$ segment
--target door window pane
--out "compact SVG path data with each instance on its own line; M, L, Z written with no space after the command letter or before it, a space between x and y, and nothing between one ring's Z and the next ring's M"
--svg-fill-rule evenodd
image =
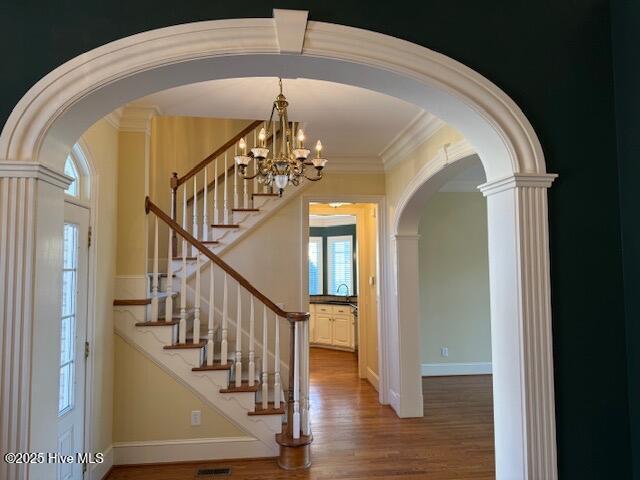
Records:
M328 295L354 295L353 282L353 242L351 236L336 236L327 238L327 253Z
M64 227L62 287L62 302L60 344L60 373L59 396L59 416L63 415L73 408L74 391L75 383L74 379L75 363L76 312L77 294L77 263L78 251L77 247L78 233L78 225L67 223Z

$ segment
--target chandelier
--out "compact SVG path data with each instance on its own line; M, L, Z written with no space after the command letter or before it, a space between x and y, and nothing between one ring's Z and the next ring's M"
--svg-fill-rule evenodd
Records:
M279 79L280 92L273 103L271 114L266 131L264 127L259 132L257 145L247 153L247 144L244 138L240 139L238 146L240 154L234 157L239 170L238 174L244 179L251 180L257 177L258 182L278 189L278 193L282 195L285 187L290 183L297 187L303 178L313 182L322 179L322 171L328 160L321 157L322 143L318 140L315 147L316 156L309 161L310 150L306 149L304 145L305 136L303 130L298 128L295 136L296 124L288 121L287 108L289 104L282 92L282 80ZM270 157L270 151L267 147L267 130L271 133L273 151ZM305 172L306 166L314 166L316 175L309 177ZM253 175L249 174L249 164L253 158L255 170ZM273 118L276 111L279 117L277 127Z

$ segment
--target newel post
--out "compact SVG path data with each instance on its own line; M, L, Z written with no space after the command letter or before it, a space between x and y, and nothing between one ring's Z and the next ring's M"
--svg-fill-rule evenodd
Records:
M301 392L304 398L308 391L309 376L306 372L308 349L308 340L305 336L309 330L305 327L309 320L309 313L289 313L286 318L289 323L289 368L287 398L287 425L283 433L276 435L276 440L280 447L280 453L277 464L283 469L292 470L309 468L311 464L310 447L312 436L308 428L301 425L301 405L300 398ZM302 407L304 409L305 404L303 400ZM308 419L308 414L302 416Z

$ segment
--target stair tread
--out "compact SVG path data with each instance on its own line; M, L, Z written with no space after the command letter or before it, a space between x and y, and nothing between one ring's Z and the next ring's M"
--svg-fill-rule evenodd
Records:
M257 392L259 388L255 382L253 386L249 386L248 381L242 381L242 385L240 387L236 387L235 383L230 383L228 387L220 390L220 393L226 393L247 392L253 392L251 393Z
M167 350L178 349L187 349L202 348L206 346L207 342L205 341L201 341L198 343L192 343L188 341L185 343L180 343L171 345L167 345L163 348Z
M185 259L188 261L193 261L197 260L197 257L193 256L186 256ZM177 256L172 258L174 259L172 260L182 260L183 258L182 256Z
M280 408L275 408L274 402L269 402L267 410L262 408L262 403L255 403L255 412L248 412L248 415L252 416L257 415L275 415L273 414L281 415L285 413L285 408L282 402Z
M205 365L198 367L194 367L193 366L192 371L208 371L227 370L231 370L233 365L229 363L225 365L218 364L210 365Z
M148 321L150 322L138 322L134 325L136 326L173 326L178 324L179 322L178 320L168 321L163 321L160 320L155 322Z
M239 224L211 224L211 227L214 228L239 228Z
M201 241L201 243L206 245L211 244L217 244L221 243L217 240L209 240L205 241Z
M235 212L257 212L261 210L257 208L235 208L231 210Z
M277 197L280 195L276 193L253 193L252 196L262 196Z

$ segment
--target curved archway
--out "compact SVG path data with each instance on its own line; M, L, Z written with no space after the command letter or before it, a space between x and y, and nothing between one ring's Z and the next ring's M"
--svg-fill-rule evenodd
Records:
M497 345L493 352L506 361L520 359L503 373L496 367L496 466L498 478L555 478L555 421L553 413L553 372L550 359L550 324L545 189L550 185L540 144L529 122L511 99L487 79L454 60L423 47L385 35L344 26L301 20L282 22L265 19L224 20L180 25L142 33L107 44L65 63L35 84L16 106L0 134L0 157L3 176L25 176L44 187L15 191L16 201L33 210L28 222L15 226L21 235L34 237L37 246L31 253L17 249L6 252L14 260L6 266L27 265L28 275L37 272L35 287L23 302L46 305L54 297L38 294L38 279L53 273L60 259L41 260L39 237L57 238L56 221L60 219L62 191L69 180L61 174L65 159L77 137L95 121L126 102L163 89L206 80L260 75L310 78L358 86L403 99L435 114L464 134L480 156L488 178L484 192L489 196L490 249L500 250L505 261L492 266L492 312L502 311L506 324L493 322L492 335ZM387 366L386 393L400 415L415 415L418 397L411 390L415 372L403 367L407 337L399 318L415 318L411 301L404 301L412 292L404 280L414 250L411 229L398 227L394 235L395 255L387 254L386 272L396 272L397 296L388 288L384 332L388 342L381 355ZM3 408L18 409L19 398L29 398L31 363L27 361L3 368L19 368L20 375L3 375L12 398L0 397ZM32 408L25 404L15 434L1 447L7 451L36 451L28 442L28 426L39 421ZM48 316L37 309L22 309L16 319L18 326L29 331L36 315ZM32 345L15 342L9 349L29 353ZM412 202L408 201L398 218L409 218ZM527 328L534 328L535 338L528 338ZM41 195L51 199L45 204L38 201ZM302 43L290 42L289 38L302 38ZM44 214L50 220L45 224L40 220ZM507 318L515 312L517 321Z

